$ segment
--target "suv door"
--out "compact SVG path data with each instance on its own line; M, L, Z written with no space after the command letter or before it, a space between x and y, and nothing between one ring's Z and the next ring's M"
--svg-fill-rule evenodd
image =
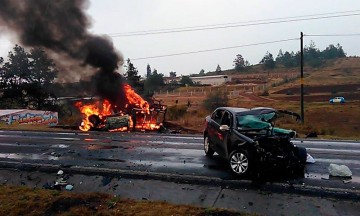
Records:
M220 126L223 125L227 125L229 129L231 129L233 120L232 118L232 114L228 111L224 111L220 124L220 125L217 129L218 138L217 141L216 146L217 144L218 153L224 157L227 158L228 154L227 150L227 146L228 136L230 132L230 130L220 130Z
M218 151L218 147L217 143L219 143L219 134L218 132L220 127L221 121L224 111L223 109L216 109L211 116L211 118L207 125L207 129L209 137L210 145L210 147L214 150L219 153Z

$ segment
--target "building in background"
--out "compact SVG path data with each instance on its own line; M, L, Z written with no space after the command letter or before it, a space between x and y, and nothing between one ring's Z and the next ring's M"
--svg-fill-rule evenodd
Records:
M211 76L206 76L194 77L190 77L194 83L197 83L203 85L207 85L216 86L228 83L229 82L231 82L231 77L227 75L215 75Z
M211 76L207 76L191 77L190 75L190 78L194 83L202 85L207 85L216 86L228 83L229 82L231 82L231 77L227 75L215 75ZM165 84L174 83L179 83L181 79L181 75L180 77L164 77L164 82Z

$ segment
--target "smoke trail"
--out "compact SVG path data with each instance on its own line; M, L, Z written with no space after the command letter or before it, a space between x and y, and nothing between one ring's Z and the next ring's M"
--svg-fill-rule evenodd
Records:
M114 71L118 68L118 64L123 64L123 58L115 49L110 39L104 36L98 36L90 34L87 29L90 27L90 22L84 11L89 5L89 0L0 0L0 26L5 26L9 29L17 34L20 40L23 45L32 47L39 46L52 50L53 52L65 54L83 64L91 66L98 69L98 73L96 75L97 79L93 79L98 87L98 94L114 103L115 98L121 94L119 87L117 87L118 92L105 90L103 86L121 86L122 84L122 77Z

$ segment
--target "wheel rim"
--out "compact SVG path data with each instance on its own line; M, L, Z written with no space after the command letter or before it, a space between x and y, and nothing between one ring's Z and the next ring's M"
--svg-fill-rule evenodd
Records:
M230 164L233 171L238 174L242 174L246 172L248 168L248 159L245 154L241 153L236 153L231 157L230 162Z
M208 137L206 137L204 141L204 149L206 153L209 151L209 146Z

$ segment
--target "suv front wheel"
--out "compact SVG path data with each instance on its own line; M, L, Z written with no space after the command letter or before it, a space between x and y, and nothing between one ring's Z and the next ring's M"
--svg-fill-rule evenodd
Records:
M239 150L235 150L230 154L229 161L229 165L231 170L235 175L240 176L244 176L248 174L252 165L252 161L251 156L246 150L242 150L238 149Z

